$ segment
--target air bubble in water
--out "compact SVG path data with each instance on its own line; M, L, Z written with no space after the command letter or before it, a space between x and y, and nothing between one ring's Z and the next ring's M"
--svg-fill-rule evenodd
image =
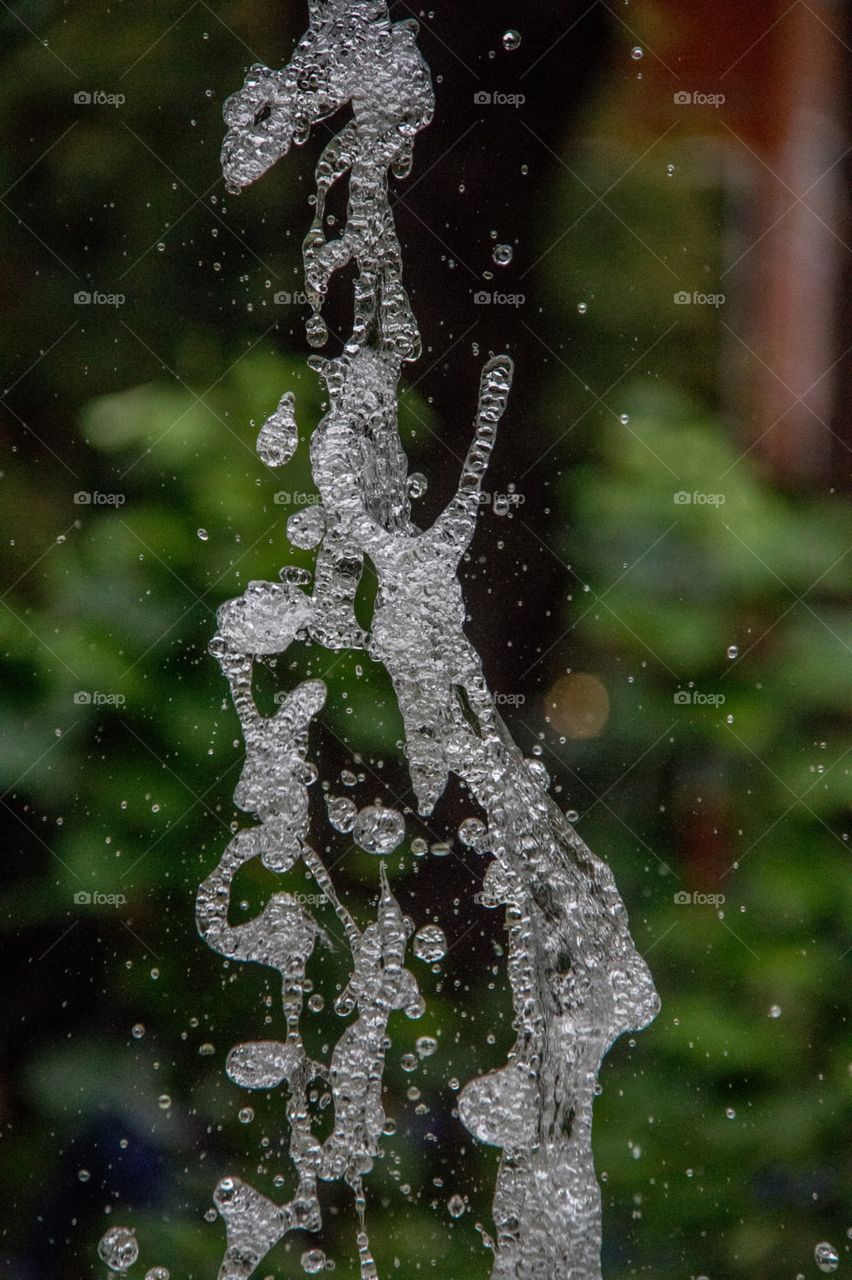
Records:
M438 1047L438 1042L434 1037L428 1036L422 1036L417 1039L415 1045L416 1051L421 1058L425 1058L434 1054Z
M324 1269L326 1261L325 1253L319 1249L311 1249L303 1253L300 1260L303 1270L309 1274L316 1274Z
M98 1255L110 1270L121 1273L129 1270L137 1260L139 1251L138 1244L133 1230L122 1226L114 1226L107 1230L98 1244Z
M465 1203L461 1196L457 1195L451 1196L447 1203L447 1207L451 1217L455 1219L459 1218L464 1214L466 1207Z
M140 1039L144 1037L146 1029L143 1023L135 1023L131 1029L131 1034L134 1039Z
M209 534L207 530L203 528L199 528L197 531L197 537L203 541L207 541L209 537Z
M515 51L520 47L521 41L521 35L516 29L507 29L504 33L502 39L502 43L505 50L510 51Z
M495 263L500 266L507 266L513 261L513 247L509 244L499 244L494 246L492 253L492 258Z
M588 304L584 302L577 303L577 312L581 315L585 315L588 310Z
M442 929L437 925L432 924L421 927L415 934L412 945L413 951L416 957L428 963L437 962L444 957L447 947L446 937Z
M354 841L366 852L379 855L385 855L395 850L401 843L405 835L405 824L401 814L395 809L378 805L370 805L361 810L356 817L352 830Z
M769 1013L769 1017L773 1019L777 1019L781 1017L782 1011L781 1007L776 1004L770 1007Z
M641 46L637 45L631 49L631 57L634 61L638 61L642 59L644 55L644 50Z
M832 1273L837 1270L839 1263L839 1255L837 1250L828 1242L822 1241L815 1246L814 1253L814 1258L816 1265L821 1272L826 1273Z
M737 645L732 645L727 648L727 658L730 660L735 660L739 655L739 650Z

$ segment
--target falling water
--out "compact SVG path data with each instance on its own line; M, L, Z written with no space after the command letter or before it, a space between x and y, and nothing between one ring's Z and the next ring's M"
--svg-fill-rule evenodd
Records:
M227 1075L246 1090L283 1088L296 1190L287 1203L276 1203L234 1174L221 1179L213 1196L228 1236L219 1280L246 1280L288 1231L322 1229L318 1182L343 1182L350 1189L356 1214L354 1237L362 1280L379 1276L368 1236L367 1183L386 1123L382 1097L389 1017L397 1009L416 1020L426 1009L407 954L433 963L448 946L439 925L411 923L393 895L384 860L406 836L403 814L377 803L359 811L347 797L328 795L327 821L377 858L375 919L359 928L309 839L309 788L319 773L310 756L310 731L328 696L323 681L309 678L280 696L273 716L260 713L253 692L254 666L304 640L332 649L361 649L388 671L403 719L406 759L420 815L430 815L454 773L482 811L461 823L459 838L472 855L489 859L480 904L504 909L516 1039L504 1067L464 1084L457 1101L460 1120L473 1137L502 1151L493 1204L493 1280L593 1280L600 1276L600 1199L591 1148L592 1109L601 1058L619 1034L646 1026L659 1007L649 972L631 940L624 908L607 865L590 852L550 796L540 767L524 758L503 724L464 626L465 608L457 569L474 535L483 481L510 396L514 367L507 355L490 359L482 371L472 436L455 495L428 530L412 521L410 495L425 488L424 477L410 477L396 422L402 367L420 354L420 333L402 281L402 260L388 195L388 177L409 174L415 136L431 120L434 102L430 73L416 46L417 22L390 22L385 0L309 0L310 25L283 71L256 65L225 107L224 175L232 193L256 181L318 122L350 104L353 117L325 147L318 162L315 217L303 244L310 344L319 350L329 337L322 310L332 275L351 262L356 270L354 330L337 358L310 357L328 392L328 411L313 431L309 455L321 505L290 519L287 532L297 547L318 547L312 590L292 571L279 582L256 581L221 609L211 649L228 680L245 739L245 764L234 798L257 823L238 832L198 891L197 918L202 938L224 958L270 967L281 975L282 1038L241 1043L228 1054ZM309 958L329 939L300 897L277 891L248 923L228 923L233 880L255 858L275 874L303 864L335 912L349 953L349 982L336 1001L337 1012L350 1020L326 1062L309 1055L300 1030ZM256 441L259 457L270 468L287 464L298 443L294 396L286 391ZM327 193L348 174L348 217L339 236L326 239L324 209ZM357 622L353 603L366 559L377 574L378 592L368 633ZM332 1111L331 1130L322 1141L316 1134L308 1100L319 1089ZM326 1266L322 1249L302 1256L309 1274ZM417 1052L427 1057L436 1042L421 1036ZM123 1237L112 1246L132 1253L134 1244Z

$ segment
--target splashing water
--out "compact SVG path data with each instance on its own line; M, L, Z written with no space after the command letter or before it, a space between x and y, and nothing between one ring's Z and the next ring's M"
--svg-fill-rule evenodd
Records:
M329 337L322 310L332 274L351 263L356 271L354 330L337 358L310 357L328 392L328 411L312 433L309 456L322 505L287 525L295 546L318 547L312 592L301 571L284 569L281 582L251 582L242 596L221 607L211 649L228 681L244 734L246 757L235 800L258 824L237 832L198 892L197 917L201 936L222 957L269 967L280 974L283 1037L239 1044L227 1056L230 1080L248 1090L285 1087L290 1156L297 1180L293 1198L279 1205L233 1174L220 1180L213 1198L228 1234L219 1280L246 1280L288 1231L322 1229L318 1181L346 1183L357 1214L355 1241L362 1280L379 1277L367 1232L365 1183L389 1126L382 1104L388 1021L395 1009L417 1019L426 1008L406 956L434 965L446 955L447 939L438 924L415 925L399 908L383 861L405 838L405 817L394 808L328 796L327 818L379 860L375 919L359 929L309 840L309 789L318 772L308 758L310 728L327 698L322 680L305 680L284 694L271 717L259 712L253 693L254 666L307 638L329 649L364 649L390 676L403 720L405 753L420 815L430 815L453 774L464 782L486 818L467 817L459 833L471 856L489 859L480 903L505 909L516 1039L505 1066L462 1087L457 1111L469 1134L503 1152L494 1199L493 1279L594 1280L600 1276L600 1201L591 1150L592 1105L601 1058L618 1034L647 1025L659 1007L650 976L630 938L624 907L607 866L589 851L547 792L547 775L531 768L503 725L464 627L465 608L457 570L474 534L484 478L512 387L513 361L501 354L484 365L472 438L454 497L428 530L412 522L410 500L426 490L425 476L409 476L396 422L401 367L420 353L420 335L402 280L402 262L388 195L388 177L409 174L415 135L431 120L434 104L430 74L416 46L417 22L391 23L385 0L309 0L310 25L283 71L256 65L225 107L224 175L232 193L257 180L316 124L348 105L353 117L326 145L317 164L316 214L303 246L310 344L321 348ZM325 1063L309 1056L300 1031L308 960L331 941L299 896L277 891L252 921L228 923L234 876L255 858L275 874L303 864L334 911L351 958L351 975L334 1008L350 1021ZM298 444L294 397L287 391L257 438L258 456L270 468L287 464ZM355 620L354 600L366 558L378 577L378 592L368 633ZM348 174L347 222L336 239L325 238L326 194ZM329 1101L333 1124L323 1141L314 1132L308 1096L318 1088ZM309 1275L327 1265L322 1249L307 1249L301 1265ZM451 1217L463 1215L466 1202L456 1194L447 1202ZM420 1036L418 1054L435 1053L437 1041Z

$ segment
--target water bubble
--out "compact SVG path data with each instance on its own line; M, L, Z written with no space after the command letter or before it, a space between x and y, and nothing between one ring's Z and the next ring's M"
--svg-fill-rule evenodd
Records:
M144 1037L146 1030L145 1026L141 1022L133 1025L131 1029L131 1034L134 1039L140 1039Z
M414 472L408 477L407 486L410 497L417 499L421 497L426 493L428 486L428 481L426 476L418 472Z
M303 1270L309 1274L315 1274L323 1270L326 1264L326 1258L324 1252L319 1249L311 1249L303 1253L300 1260Z
M502 42L504 49L511 52L517 50L520 46L522 37L516 29L508 29L503 33Z
M170 1273L166 1267L156 1266L147 1270L144 1280L170 1280Z
M730 645L727 649L727 658L730 660L735 660L739 655L739 649L737 645Z
M433 1055L436 1051L438 1047L438 1041L433 1037L424 1035L418 1038L415 1044L415 1048L418 1054L422 1059Z
M101 1239L98 1245L98 1255L110 1270L117 1272L125 1272L136 1262L139 1250L134 1231L130 1228L116 1226L108 1229Z
M839 1263L839 1255L837 1250L828 1242L822 1241L815 1246L814 1253L814 1260L819 1270L824 1273L832 1273L837 1270Z
M641 46L637 45L631 49L631 58L635 61L640 61L644 55L644 50Z
M487 840L488 832L485 823L476 818L467 818L459 825L458 834L462 843L478 852L484 852Z
M429 852L429 846L427 841L420 837L415 837L411 842L410 848L414 857L419 858L423 857Z
M418 1064L418 1061L414 1054L403 1054L400 1060L400 1064L403 1070L410 1073L415 1070Z
M213 1044L209 1042L204 1042L199 1047L198 1052L199 1056L211 1056L215 1054L215 1048Z
M78 1179L81 1183L85 1183L89 1181L91 1177L90 1171L82 1167L78 1172Z
M158 1107L162 1110L168 1110L172 1105L172 1099L167 1093L163 1093L158 1098Z
M403 817L397 810L378 805L370 805L361 810L358 814L352 829L353 838L360 848L370 853L384 855L394 851L402 841L405 835L405 823Z
M573 824L578 821L579 817L579 812L575 809L568 809L565 815L567 820Z
M296 512L289 517L287 524L287 536L292 545L301 549L311 549L318 545L323 535L325 528L325 516L321 506L313 505Z
M336 830L342 833L352 832L358 813L357 805L347 796L327 796L326 801L327 810L330 825Z
M313 993L308 1000L308 1007L311 1012L320 1012L324 1006L324 997L319 993Z
M619 414L619 420L622 425L629 425L630 421L630 415L626 413Z
M732 1107L728 1107L725 1112L727 1119L734 1119L736 1116L736 1110Z
M500 266L507 266L513 261L513 249L511 245L507 244L497 244L492 251L492 258L495 263Z
M209 538L209 534L207 530L203 528L199 528L197 531L197 537L201 540L206 542Z
M466 1205L462 1197L456 1194L451 1197L446 1204L451 1217L457 1219L463 1215L466 1209Z
M253 1108L249 1107L244 1107L239 1110L238 1115L239 1122L242 1124L248 1124L252 1122L255 1114Z
M769 1012L769 1017L773 1019L779 1019L782 1013L782 1010L780 1006L776 1004L771 1006Z
M438 926L432 924L421 927L415 934L412 945L415 956L428 963L436 962L442 959L446 953L447 945L446 937L442 929Z
M578 314L583 315L587 314L588 310L588 304L584 302L577 303L577 310Z
M667 175L671 177L675 174L676 170L676 165L669 163L666 168Z

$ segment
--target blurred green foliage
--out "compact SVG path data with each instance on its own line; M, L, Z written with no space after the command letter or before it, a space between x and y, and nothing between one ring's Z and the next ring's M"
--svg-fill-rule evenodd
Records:
M251 1096L254 1119L240 1122L247 1096L224 1078L225 1052L280 1016L270 975L214 957L194 935L193 896L239 820L230 801L240 766L239 727L207 648L217 604L288 563L310 568L313 555L287 546L283 521L312 494L306 442L322 410L317 378L306 368L298 308L282 320L273 293L295 287L311 156L297 154L233 211L214 188L221 102L252 57L231 32L275 62L269 9L244 3L212 10L162 12L83 6L72 15L44 0L2 17L9 44L0 111L5 136L3 254L26 282L0 323L8 370L4 409L1 785L8 868L2 938L12 965L0 1095L6 1152L0 1175L3 1274L15 1280L92 1277L97 1239L111 1220L136 1226L144 1266L167 1264L176 1278L214 1276L223 1232L204 1218L217 1177L236 1171L278 1197L288 1192L280 1096ZM472 618L490 668L517 634L534 659L515 673L526 704L505 711L513 731L537 749L590 846L610 860L664 1002L653 1028L616 1046L604 1068L595 1143L605 1194L605 1272L612 1280L807 1275L816 1240L847 1241L840 1138L848 1086L848 802L849 507L836 493L786 486L766 471L720 404L722 323L712 310L673 311L672 290L717 278L725 195L683 162L673 180L660 153L641 160L605 206L568 225L628 166L629 148L593 133L608 119L603 94L578 149L567 139L544 224L530 216L526 261L548 252L537 279L545 319L524 315L542 364L519 369L517 427L507 424L497 462L532 490L546 471L547 505L527 503L504 518L517 564L495 555L495 525L483 519L476 566L503 601L524 560L554 564L559 596ZM419 922L436 914L454 946L438 972L417 966L430 1011L421 1023L392 1020L388 1107L398 1126L370 1182L371 1239L384 1273L485 1277L490 1265L475 1224L487 1229L497 1153L476 1149L451 1113L456 1083L500 1064L512 1040L500 921L472 903L483 868L403 851L391 868L396 893ZM410 795L398 748L402 728L386 676L359 655L336 656L300 647L270 671L264 697L308 671L326 678L330 695L316 742L327 778L353 767L359 800ZM560 732L553 684L568 668L593 674L607 690L610 716L594 738L568 741ZM302 446L285 472L269 474L253 454L254 430L287 388L296 391ZM402 438L429 474L454 481L428 398L411 389L404 399ZM366 920L376 863L338 839L329 850L340 892ZM318 1054L338 1035L328 998L343 977L341 953L319 950L310 975L327 1002L307 1031ZM346 1202L330 1189L325 1242L345 1280L356 1275ZM76 87L126 85L129 109L115 118L71 108ZM109 313L72 304L80 287L125 292L128 305ZM466 802L454 786L434 826L411 835L450 837ZM422 1034L438 1035L440 1051L407 1075L400 1060ZM296 1275L304 1240L280 1247L262 1270ZM251 914L272 878L253 870L240 888ZM455 1191L469 1196L469 1213L451 1221L445 1203ZM534 421L543 457L531 462L524 432ZM681 894L724 895L724 904L678 903ZM121 501L75 504L75 493L121 496ZM125 902L74 901L77 894L121 895ZM677 502L681 494L722 495L724 502ZM49 35L49 54L21 25ZM281 61L293 32L276 33ZM359 606L369 618L370 575Z

